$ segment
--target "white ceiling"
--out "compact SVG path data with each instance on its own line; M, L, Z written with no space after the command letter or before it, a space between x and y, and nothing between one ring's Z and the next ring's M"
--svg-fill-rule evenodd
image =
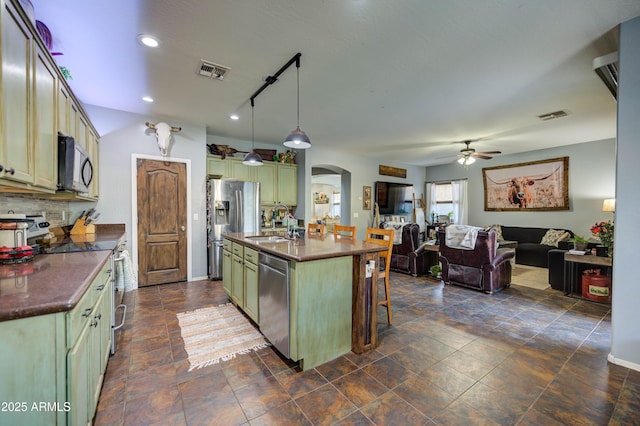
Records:
M315 146L416 165L432 165L452 161L463 146L459 140L482 138L471 146L480 151L499 150L506 154L616 137L616 103L592 69L592 58L617 50L615 27L621 22L640 15L640 0L429 0L397 1L373 0L238 0L234 1L162 0L32 0L36 18L47 24L53 35L58 64L68 67L73 77L69 84L83 103L174 120L206 125L208 134L251 140L251 113L248 99L263 83L263 78L276 72L297 52L302 52L300 74L300 125ZM296 71L294 65L255 99L255 141L279 144L296 125ZM232 68L222 82L197 75L200 58ZM153 50L138 44L137 34L150 34L160 38L161 46ZM565 109L569 116L543 123L537 115ZM234 110L242 116L237 122L227 118ZM156 100L150 105L140 99L147 94Z

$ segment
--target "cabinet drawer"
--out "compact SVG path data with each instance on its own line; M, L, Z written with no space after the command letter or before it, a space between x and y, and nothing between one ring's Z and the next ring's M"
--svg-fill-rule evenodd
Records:
M244 257L244 246L238 243L234 242L232 242L232 253L240 257Z
M233 250L232 249L232 243L230 240L226 239L224 239L223 242L223 249L229 251Z
M74 309L67 313L67 347L72 348L86 323L92 318L98 301L100 300L100 296L110 288L109 283L111 273L109 267L111 262L107 262L100 271Z
M258 263L258 251L248 247L244 247L244 257L245 261L252 263L255 265L259 264Z

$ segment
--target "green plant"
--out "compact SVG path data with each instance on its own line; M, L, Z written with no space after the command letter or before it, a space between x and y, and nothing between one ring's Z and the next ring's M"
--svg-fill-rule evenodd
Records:
M589 242L588 239L576 234L573 235L575 236L568 240L571 242L578 243L587 243Z
M59 68L65 80L72 80L73 78L70 73L69 69L63 66L59 66Z
M430 267L430 271L433 276L437 276L440 272L441 274L442 269L440 265L434 265Z

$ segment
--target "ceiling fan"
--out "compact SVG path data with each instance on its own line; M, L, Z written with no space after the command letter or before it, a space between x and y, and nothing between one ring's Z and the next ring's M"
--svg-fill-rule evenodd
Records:
M478 158L488 160L493 158L489 155L501 154L501 151L476 152L476 150L470 147L470 143L476 140L467 140L462 142L466 144L466 147L460 151L459 157L457 161L459 164L467 166L475 162L475 159Z

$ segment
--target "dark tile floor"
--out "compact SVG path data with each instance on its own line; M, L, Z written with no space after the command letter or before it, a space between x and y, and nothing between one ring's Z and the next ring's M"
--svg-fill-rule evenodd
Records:
M640 425L640 373L607 363L611 330L609 307L563 296L561 292L514 286L492 296L462 288L439 285L428 280L392 273L391 285L394 325L387 326L384 308L379 308L380 344L376 350L362 355L349 354L302 373L269 348L188 373L189 366L176 317L176 313L227 302L220 282L205 281L148 287L126 294L129 311L126 327L117 334L118 352L110 359L95 420L95 425L170 425L357 424L544 425Z

